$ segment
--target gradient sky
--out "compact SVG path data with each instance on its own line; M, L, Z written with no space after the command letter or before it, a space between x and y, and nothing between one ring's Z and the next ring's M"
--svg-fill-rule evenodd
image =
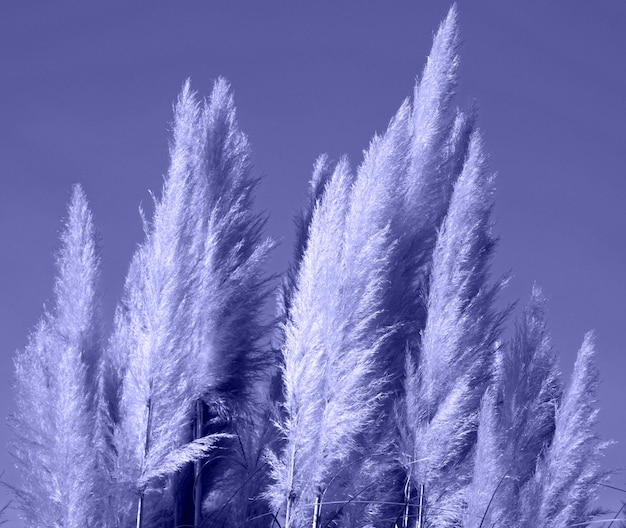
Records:
M208 96L213 78L221 74L232 82L241 126L251 139L256 174L264 175L257 197L257 208L269 212L268 234L283 241L271 262L273 272L285 269L293 240L292 218L302 201L315 157L325 151L335 159L345 152L356 166L374 131L382 131L404 97L408 95L428 53L432 35L450 5L440 0L415 1L219 2L24 2L4 0L0 10L0 246L0 417L12 411L12 357L42 313L43 303L51 297L54 272L53 257L72 182L83 183L101 235L106 318L110 320L133 249L143 236L137 207L151 204L149 190L159 194L168 163L167 150L172 104L185 78L191 77L195 89ZM600 435L620 442L606 451L605 467L626 466L626 412L624 383L626 370L626 180L624 170L626 107L626 2L622 0L519 1L481 0L459 3L463 46L459 103L467 107L476 98L492 170L498 173L496 217L500 241L494 273L514 272L502 302L526 298L535 280L549 297L549 322L564 374L568 375L585 330L596 329L602 385L600 391ZM618 508L626 494L609 490L602 494L603 505ZM5 449L1 448L0 467L9 482L16 477ZM0 424L0 446L10 439L4 420ZM626 474L618 474L611 483L626 489ZM8 494L0 489L0 505Z

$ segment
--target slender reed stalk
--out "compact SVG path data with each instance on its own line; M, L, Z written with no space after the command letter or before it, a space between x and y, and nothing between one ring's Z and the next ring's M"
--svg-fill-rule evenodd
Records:
M194 462L194 486L193 491L194 513L194 528L198 528L201 523L202 491L202 478L201 474L203 465L203 460L198 460ZM203 405L200 400L196 402L196 416L194 440L203 437Z
M403 520L402 524L403 528L408 528L409 517L411 496L411 479L408 475L405 482L404 493L404 503Z
M312 528L319 528L320 519L321 513L321 494L318 493L315 498L313 513Z
M151 399L148 399L146 406L146 411L147 415L146 420L146 429L144 449L144 461L150 449L150 439L151 417ZM136 528L142 528L142 524L144 516L144 489L140 490L140 494L138 502L136 524Z
M419 501L418 514L417 519L416 528L422 528L423 524L423 520L424 498L424 485L420 483L419 490Z

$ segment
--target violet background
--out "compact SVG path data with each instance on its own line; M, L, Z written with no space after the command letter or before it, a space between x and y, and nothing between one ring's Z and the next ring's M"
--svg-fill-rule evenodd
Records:
M271 271L284 271L292 251L293 215L302 203L314 159L324 151L336 159L345 152L356 166L373 133L383 129L421 71L436 28L450 5L444 1L248 2L24 2L5 0L0 7L0 308L0 418L12 412L12 357L41 315L44 300L51 298L54 273L53 257L72 182L82 183L90 200L102 241L105 316L110 321L132 252L142 236L138 204L151 208L149 190L159 194L168 163L167 145L172 104L187 76L204 96L209 94L212 80L221 74L232 82L241 126L251 139L256 174L265 175L257 194L257 208L271 213L266 233L283 241L271 260ZM626 420L624 380L626 361L626 228L624 159L626 111L626 2L620 0L519 1L479 0L459 3L463 46L459 103L468 107L476 97L492 169L498 173L496 216L500 242L494 266L495 275L514 270L502 303L526 299L535 280L550 298L548 322L567 377L585 330L596 329L602 385L600 391L600 435L620 442L606 451L605 467L626 466ZM9 482L17 476L4 447L10 436L3 419L0 423L0 468ZM601 504L617 510L626 494L605 489ZM612 484L626 489L626 474L613 476ZM0 489L0 505L9 500L6 490ZM9 526L22 526L11 513Z

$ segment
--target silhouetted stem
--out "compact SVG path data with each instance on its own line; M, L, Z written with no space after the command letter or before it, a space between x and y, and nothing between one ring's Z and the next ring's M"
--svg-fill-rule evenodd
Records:
M482 528L483 525L485 520L486 520L489 509L500 486L504 480L506 476L506 474L504 474L499 481L491 496L484 513L480 523L479 528Z

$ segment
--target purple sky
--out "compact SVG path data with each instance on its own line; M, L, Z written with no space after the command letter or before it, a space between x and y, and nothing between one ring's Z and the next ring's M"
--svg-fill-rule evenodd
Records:
M450 5L439 0L404 2L182 2L40 2L37 7L17 0L6 0L0 9L0 177L0 245L4 249L0 270L0 417L11 411L12 355L25 341L51 295L54 274L53 257L71 183L81 182L90 200L102 241L106 317L110 319L132 251L143 235L137 206L150 203L149 190L159 193L167 165L167 145L172 103L186 77L191 77L195 88L207 96L213 79L221 74L232 82L241 126L251 139L256 173L265 175L256 198L258 207L271 213L267 234L284 240L271 262L275 271L284 269L291 251L293 213L301 205L315 156L326 151L335 159L346 152L355 166L374 131L382 131L403 98L408 95L427 55L433 33ZM626 465L626 413L623 390L626 368L626 231L624 155L626 112L626 3L622 0L551 2L536 0L505 4L499 0L461 3L462 57L460 103L466 106L476 97L492 169L498 173L497 232L501 239L495 263L496 274L513 269L514 276L503 301L525 300L535 280L549 296L550 327L567 376L585 330L596 329L602 384L600 392L600 434L620 443L607 451L606 467ZM15 478L6 451L0 448L0 468L9 480ZM618 508L626 494L604 492L603 504ZM10 438L3 420L0 426L0 446ZM626 488L626 473L612 478L612 484ZM0 505L7 495L0 489Z

